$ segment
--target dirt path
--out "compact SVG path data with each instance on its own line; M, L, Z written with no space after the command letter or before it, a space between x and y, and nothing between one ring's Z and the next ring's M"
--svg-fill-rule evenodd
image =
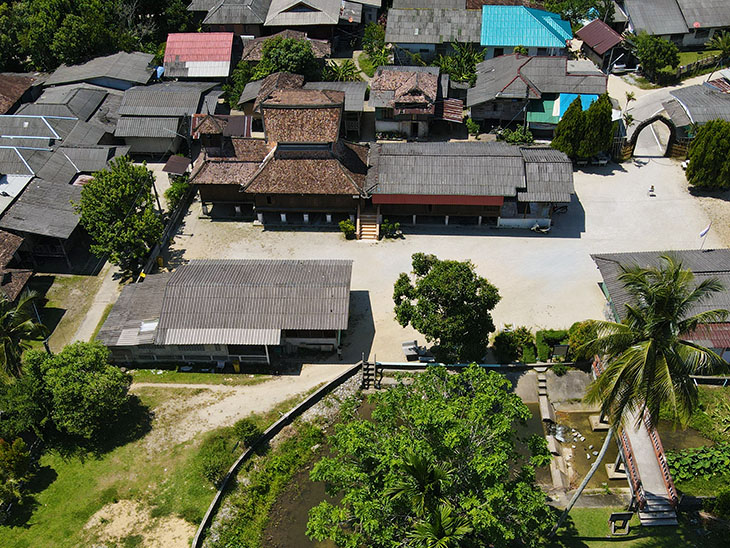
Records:
M73 342L90 340L108 305L116 301L121 291L121 287L118 280L114 276L119 270L108 263L103 267L104 277L101 286L96 294L92 303L82 322L73 338Z
M153 430L144 440L150 450L162 451L173 445L190 440L200 433L220 427L233 425L237 421L253 413L259 414L268 412L284 401L333 379L351 366L338 364L304 365L300 374L281 376L256 385L244 386L211 385L203 384L145 383L133 383L131 391L157 389L179 391L186 396L173 399L156 410Z

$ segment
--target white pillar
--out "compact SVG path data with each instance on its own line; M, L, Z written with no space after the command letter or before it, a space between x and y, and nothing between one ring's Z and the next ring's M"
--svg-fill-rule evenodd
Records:
M416 224L416 220L417 216L415 214L413 215L412 216L412 224L414 225Z
M257 215L258 221L263 224L264 220L264 217L262 212L258 212Z
M307 224L309 223L309 214L304 213L303 216L304 223Z
M447 214L445 217L445 225L448 226L449 222L449 217Z
M329 223L327 224L332 223L332 215L330 214L326 214L326 222Z
M348 217L350 217L350 221L353 223L357 222L356 221L355 215L353 214L352 214Z
M208 205L209 204L203 203L202 206L202 212L204 215L208 215L209 214Z
M482 216L480 216L482 215L478 216L478 225L481 226L482 224Z
M282 224L287 222L287 217L286 213L281 213L280 216Z

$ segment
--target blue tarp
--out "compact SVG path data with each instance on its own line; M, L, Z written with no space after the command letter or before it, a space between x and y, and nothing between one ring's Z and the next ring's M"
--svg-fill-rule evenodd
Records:
M577 94L565 93L561 93L558 98L559 104L559 116L561 119L570 105L579 95ZM588 109L591 104L597 100L599 96L594 94L581 94L580 96L582 108L584 111Z

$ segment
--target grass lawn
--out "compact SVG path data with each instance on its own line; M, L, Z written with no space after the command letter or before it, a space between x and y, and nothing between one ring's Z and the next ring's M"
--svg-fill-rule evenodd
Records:
M203 438L211 432L206 432L185 443L178 443L162 449L150 448L144 437L118 447L102 455L64 458L54 453L46 453L41 460L41 470L34 489L35 505L29 509L29 515L19 516L17 524L0 527L0 544L3 548L50 547L59 548L98 545L84 526L95 513L107 504L123 500L140 501L149 510L152 517L178 516L196 526L211 502L214 490L192 465ZM181 395L179 391L165 388L147 387L135 391L144 405L153 410ZM267 414L251 417L255 422L265 428L294 406L303 396L281 403Z
M720 50L704 50L700 51L679 51L679 65L681 66L689 64L697 61L704 58L720 54Z
M570 514L568 526L559 530L556 541L549 546L553 548L577 548L581 547L596 548L668 548L693 547L711 548L727 546L722 532L706 532L698 526L683 521L677 528L667 527L644 528L639 525L638 517L634 516L628 536L608 537L610 531L608 520L611 512L623 511L623 509L597 508L574 508Z
M102 282L105 271L98 276L54 275L37 275L32 278L29 287L44 296L47 301L44 307L38 311L43 323L51 332L49 343L52 351L57 352L71 342L90 307ZM43 349L42 341L33 341L32 347Z
M273 375L263 374L222 374L187 372L180 372L168 370L142 369L130 371L135 382L156 383L202 384L230 385L234 386L259 384L273 378Z
M373 64L368 55L363 51L358 58L358 63L361 69L367 76L372 78L374 76L376 68Z

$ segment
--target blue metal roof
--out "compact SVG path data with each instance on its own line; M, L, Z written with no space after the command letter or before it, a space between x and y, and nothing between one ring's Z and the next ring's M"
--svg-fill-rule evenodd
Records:
M558 98L559 104L559 116L561 119L572 102L578 97L580 97L582 110L587 110L592 103L598 100L599 95L589 94L583 94L561 93Z
M558 14L541 10L519 6L484 5L482 11L481 46L512 47L517 46L555 48L565 47L565 41L573 38L570 22L562 20Z

